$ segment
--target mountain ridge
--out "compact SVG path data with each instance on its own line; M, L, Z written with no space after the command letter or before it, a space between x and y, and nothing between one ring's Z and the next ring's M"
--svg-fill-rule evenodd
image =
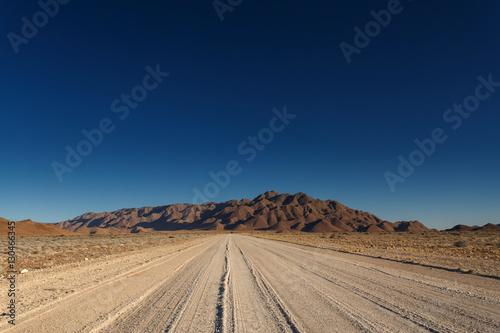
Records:
M445 231L471 231L475 232L480 231L500 232L500 224L486 223L485 225L481 226L476 225L472 226L460 224L456 225L451 228L443 230Z
M9 229L9 222L11 221L0 217L0 236L7 236L9 231L14 231L17 236L36 236L43 235L41 236L60 235L73 235L74 233L68 230L63 229L59 227L54 224L48 223L43 223L35 222L29 219L21 221L16 221L13 230Z
M430 230L418 221L405 221L391 222L381 219L370 213L350 208L336 201L315 199L302 192L293 195L286 193L281 194L275 191L268 191L252 199L231 200L224 202L208 202L201 204L193 204L181 203L155 207L125 208L110 212L95 213L89 212L69 220L55 224L63 229L80 233L136 233L152 231L195 230L225 230L244 231L261 230L285 232L290 231L321 232L351 231L368 232L401 231L425 231Z

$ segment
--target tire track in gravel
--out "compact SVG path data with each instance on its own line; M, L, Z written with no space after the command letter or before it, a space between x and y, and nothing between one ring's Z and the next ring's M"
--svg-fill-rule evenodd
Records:
M350 280L340 280L312 270L305 266L303 261L298 260L295 258L282 255L278 252L266 249L270 254L293 263L298 267L308 274L312 274L322 279L327 281L369 301L380 307L406 319L410 319L415 324L432 332L442 331L447 332L448 328L440 326L438 323L432 322L425 318L415 315L409 316L406 310L394 306L370 293L368 293L345 282ZM381 331L389 332L393 331L386 324L368 320L366 314L362 311L360 311L353 307L347 302L343 302L327 291L320 289L314 284L309 285L316 290L318 294L324 297L333 305L338 309L342 309L342 316L348 319L353 319L353 323L360 328L369 331ZM359 277L350 273L350 279L356 279ZM296 278L305 281L300 275L296 273ZM377 287L373 284L372 289Z
M143 298L156 289L167 276L185 266L189 266L189 262L196 257L192 255L205 251L207 247L220 241L215 238L190 247L181 251L170 254L148 262L138 262L136 267L107 280L103 281L63 298L22 314L18 317L16 326L6 325L0 326L4 332L87 332L106 321L121 309Z
M449 312L460 313L460 317L469 318L460 329L469 330L474 328L467 325L471 323L477 323L492 324L492 319L499 313L494 311L491 304L481 305L474 301L471 302L469 293L462 293L465 299L459 304L452 298L443 295L442 290L435 286L431 287L427 284L415 283L416 281L370 267L358 266L357 270L367 270L370 275L369 280L366 274L362 276L356 270L337 268L336 272L344 276L340 278L331 276L328 272L329 267L323 263L318 263L318 270L312 272L302 264L306 258L302 258L295 253L294 257L286 256L286 251L277 252L266 248L269 252L288 261L292 261L298 266L322 278L347 290L351 290L362 297L403 317L408 318L420 326L442 332L455 330L458 323L453 323L453 326L441 325L442 318L434 319L430 316L417 314L416 311L423 308L432 308L432 311L425 311L434 315ZM408 299L415 300L419 305L413 307L413 311L396 306L394 300L401 302ZM391 303L383 298L376 296L374 292L385 295L391 294ZM370 274L374 271L381 274ZM500 327L495 326L500 332ZM353 287L353 285L359 286L359 288ZM479 308L482 314L478 314Z
M220 281L216 310L217 308L217 312L215 322L215 332L234 332L234 317L232 311L232 293L230 287L230 275L229 252L229 241L226 245L224 256L224 261L223 274Z
M254 266L248 258L238 246L237 248L242 258L245 263L252 278L256 289L260 295L260 297L267 306L267 310L273 314L273 316L280 327L280 331L290 331L294 333L300 332L297 324L290 312L282 302L277 294L264 279L262 275ZM283 322L287 325L281 324Z
M263 274L268 275L277 291L287 303L294 313L295 320L300 322L302 327L299 331L343 331L388 332L392 332L379 320L371 320L366 314L358 310L350 304L350 299L344 301L340 298L329 297L324 290L315 286L316 279L309 274L305 275L301 274L297 275L300 269L290 268L293 261L286 261L281 258L270 256L267 248L263 248L261 243L258 247L250 240L244 244L244 251L252 254L256 261L255 265L263 270ZM268 263L262 262L259 258L265 258ZM290 286L294 286L293 292L290 292Z
M259 256L266 257L276 264L283 263L283 267L297 266L301 270L291 270L295 275L297 285L309 281L309 286L328 298L332 304L337 304L340 308L349 309L350 304L357 304L358 311L352 311L359 324L364 322L359 317L359 313L367 319L376 312L380 319L372 318L369 323L384 323L384 318L391 317L387 312L397 315L394 322L386 322L383 327L370 327L368 331L391 331L390 327L402 320L406 321L407 325L414 324L426 331L453 332L466 332L475 331L481 328L486 331L500 331L500 313L498 292L494 297L488 292L483 291L481 295L473 295L466 286L455 285L455 292L446 292L449 281L425 280L426 276L405 273L389 269L385 271L373 266L336 258L336 253L310 255L312 250L306 247L292 247L279 242L267 243L255 238L249 242L254 246L253 252L260 251ZM307 262L311 260L319 261L313 265ZM369 262L381 263L375 259ZM344 297L348 302L340 302ZM356 255L350 257L356 260ZM422 269L423 274L427 271Z
M220 249L223 245L220 241L207 248L203 253L195 255L189 264L158 287L155 293L144 299L128 314L119 319L114 323L108 323L108 328L100 332L153 331L169 332L182 331L191 331L192 327L196 325L194 318L197 313L208 310L206 309L198 311L203 297L214 293L214 287L210 288L210 282L219 275ZM215 317L215 302L209 302L214 304L211 315Z
M474 277L478 281L488 282L493 289L483 289L480 284L472 288L466 283L448 280L455 272L429 278L427 269L404 271L402 264L390 266L377 259L370 259L328 251L234 234L214 238L193 247L140 266L121 275L71 296L42 309L29 318L25 317L10 332L200 332L204 333L255 332L389 332L400 331L423 332L465 332L478 331L493 332L500 331L500 282Z

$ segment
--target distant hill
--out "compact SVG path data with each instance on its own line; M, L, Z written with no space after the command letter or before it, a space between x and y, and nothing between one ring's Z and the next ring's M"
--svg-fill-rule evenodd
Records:
M447 229L444 231L500 231L500 224L494 225L496 224L488 223L482 226L472 226L464 225L460 224L453 227L454 228Z
M235 200L219 203L211 202L200 205L186 204L174 204L165 206L121 209L113 212L95 213L87 213L70 220L55 224L64 229L81 233L106 233L141 232L171 230L230 230L241 231L262 230L277 231L334 232L348 231L371 232L398 231L425 231L430 230L418 221L402 221L393 223L383 220L372 214L358 210L351 209L335 201L314 199L304 193L290 194L280 194L274 190L260 195L252 200L247 199Z
M67 230L62 229L54 224L49 224L34 222L28 219L29 220L20 221L15 223L15 228L16 236L32 236L55 235L71 235L75 233ZM0 218L0 236L7 236L9 231L8 226L9 221L3 218Z

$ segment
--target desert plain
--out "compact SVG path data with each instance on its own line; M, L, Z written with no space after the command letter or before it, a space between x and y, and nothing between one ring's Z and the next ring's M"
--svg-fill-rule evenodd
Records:
M1 332L367 332L473 332L495 332L500 330L500 234L495 232L449 231L367 233L351 232L339 233L237 232L208 231L204 232L163 232L136 234L98 235L18 236L18 256L17 269L28 271L17 275L18 292L16 325L8 325L5 312L0 323ZM2 291L0 298L1 304L7 304L7 293ZM5 279L5 262L3 258L1 278Z

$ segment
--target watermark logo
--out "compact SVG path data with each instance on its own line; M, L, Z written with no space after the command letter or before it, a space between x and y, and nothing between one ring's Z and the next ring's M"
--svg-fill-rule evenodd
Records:
M57 161L52 161L51 166L60 183L63 182L63 175L66 173L72 173L82 162L84 157L88 156L93 152L94 148L102 144L105 134L111 134L116 128L112 120L106 117L100 120L98 127L91 130L83 129L82 133L85 138L78 142L75 148L69 145L65 146L66 152L65 164ZM146 69L147 74L143 77L142 84L132 88L129 94L124 93L118 98L112 101L111 106L111 112L118 114L118 118L123 121L130 115L130 110L138 107L140 102L144 101L147 97L149 92L155 90L169 74L168 72L162 72L158 63L154 69L147 65Z
M8 235L7 260L8 267L6 280L8 281L8 290L7 295L9 299L7 306L7 310L9 318L8 324L15 325L16 317L16 273L16 261L17 257L16 252L16 221L9 221L7 225L8 230L7 235Z
M352 58L353 54L360 54L362 50L370 44L372 39L376 37L381 33L382 29L387 27L391 23L393 15L400 14L404 8L399 0L390 0L387 4L387 9L384 9L377 12L373 10L370 11L371 16L375 19L366 23L363 30L357 26L353 28L355 35L353 39L353 45L343 41L339 45L340 48L348 64L352 63Z
M396 184L405 182L407 178L413 175L417 167L421 166L427 158L434 154L438 145L444 143L448 138L448 136L443 128L436 128L431 131L430 137L420 140L415 138L414 142L417 148L410 153L406 159L402 154L397 157L399 163L396 173L387 170L383 175L391 191L395 193L395 189ZM468 119L472 114L479 109L481 101L486 101L495 92L496 88L500 87L500 82L493 81L492 74L489 74L487 79L482 76L477 77L479 83L476 87L473 94L466 97L461 104L454 103L452 108L445 110L442 117L445 123L450 125L452 130L458 130L462 125L464 119Z
M34 13L31 20L24 16L21 18L22 24L20 35L13 32L8 32L7 37L15 53L19 53L19 46L22 44L28 44L30 40L38 34L39 30L47 25L50 19L55 17L59 13L60 5L67 5L71 0L39 0L38 4L41 10Z
M282 112L275 108L272 111L274 115L270 120L268 126L263 128L258 131L257 135L250 135L238 145L237 150L240 156L245 157L245 161L249 163L255 160L259 152L263 151L275 138L275 134L283 131L297 115L288 113L285 105ZM204 186L202 191L197 188L193 188L194 195L193 200L193 204L199 204L210 201L209 199L214 199L220 192L220 190L225 188L230 184L231 178L240 174L243 170L241 163L234 159L227 162L224 169L217 172L209 171L209 175L212 181L207 182Z
M233 12L235 8L236 7L240 5L243 1L244 0L228 0L224 1L220 0L217 0L213 1L213 6L221 22L224 21L224 13L229 12Z

